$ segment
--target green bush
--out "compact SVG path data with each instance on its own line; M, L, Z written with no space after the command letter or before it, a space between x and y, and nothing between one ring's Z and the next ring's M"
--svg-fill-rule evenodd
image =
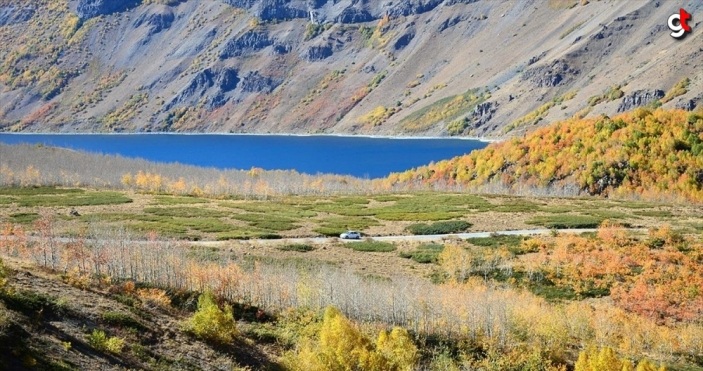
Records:
M377 214L377 218L381 220L392 221L438 221L452 219L460 216L460 213L456 212L433 211L429 212L417 212L413 211L401 212L388 212L384 211Z
M192 204L209 203L210 201L204 198L200 198L189 196L154 196L154 203L157 205L166 205L168 206L173 205Z
M10 221L14 223L26 224L30 224L34 222L40 218L39 214L35 213L13 213L15 214L10 214Z
M391 243L368 240L363 241L346 243L348 247L356 251L367 252L388 252L395 251L396 247Z
M0 292L2 292L7 282L7 278L6 280L7 274L6 269L2 260L1 258L0 260Z
M231 214L227 212L197 207L153 207L145 208L143 212L159 216L193 218L215 218L224 217Z
M235 214L231 215L232 218L238 220L247 222L252 226L257 228L275 231L282 231L295 229L299 227L295 222L295 220L291 218L268 214L260 213L243 213L241 214Z
M416 250L408 252L401 252L400 256L404 258L411 259L421 264L436 263L438 256L444 248L444 245L440 244L424 244L417 247Z
M29 316L40 315L48 317L54 316L59 317L63 316L67 311L67 307L59 303L55 297L36 292L24 290L10 290L4 291L0 290L0 300L4 301L7 308L12 310L17 311Z
M430 235L447 234L464 232L471 227L471 224L465 221L440 221L429 225L423 223L410 225L406 229L411 233L415 235Z
M18 202L19 206L27 207L42 206L62 206L66 207L75 206L84 206L109 205L130 203L134 201L119 192L105 191L99 192L86 192L82 193L72 192L57 193L51 194L37 194L27 193L19 197Z
M595 228L599 226L603 220L602 218L592 216L572 215L565 215L538 216L526 221L527 224L542 226L548 228L564 229L569 228Z
M198 297L198 305L197 310L193 316L189 319L186 325L188 331L200 338L222 344L229 343L233 341L237 333L236 326L231 307L226 306L224 310L219 308L212 293L207 291Z
M125 340L121 338L117 337L108 337L104 331L95 329L88 337L88 343L95 349L101 351L106 351L115 354L121 353L123 348L125 344Z
M489 237L483 237L471 238L467 239L468 242L476 246L489 247L495 248L501 246L516 247L520 245L522 241L527 238L522 236L508 235L498 235L496 234Z
M314 247L308 244L288 244L277 248L280 250L285 251L306 252L313 251Z
M112 311L107 311L102 314L102 319L105 323L113 326L133 328L142 331L146 330L146 327L130 315L125 313Z
M664 210L644 210L642 211L635 211L634 214L640 216L651 217L662 218L671 217L675 215L670 211Z
M41 195L66 194L85 193L85 191L81 189L70 189L50 187L42 187L33 186L29 187L0 187L0 195L22 196Z
M327 237L338 237L339 235L347 230L346 228L336 227L319 227L314 229L314 232Z

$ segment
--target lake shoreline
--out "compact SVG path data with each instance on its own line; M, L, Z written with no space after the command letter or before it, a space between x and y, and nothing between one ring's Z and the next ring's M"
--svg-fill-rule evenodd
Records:
M383 178L392 173L402 172L432 163L461 156L489 145L486 141L454 138L401 138L324 135L214 134L193 133L189 134L160 133L138 134L117 133L113 134L56 134L22 133L9 134L1 133L0 142L7 144L26 144L69 149L84 152L117 155L162 163L174 163L222 169L243 169L260 168L266 170L295 170L301 173L349 175L360 178Z
M77 136L119 136L142 135L158 135L181 136L254 136L259 137L263 136L278 137L328 137L351 138L385 139L396 140L460 140L475 141L485 143L495 143L500 142L503 140L481 137L468 137L464 136L460 137L450 136L445 137L437 136L403 136L381 135L343 134L335 134L315 133L311 134L303 133L190 133L158 132L140 132L118 133L94 133L78 132L74 133L60 132L0 132L0 135L32 136L37 135L66 136L74 135Z

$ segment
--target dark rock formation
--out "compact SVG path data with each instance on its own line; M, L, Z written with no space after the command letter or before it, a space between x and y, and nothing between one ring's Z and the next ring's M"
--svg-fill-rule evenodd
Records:
M419 14L427 12L432 10L441 4L444 0L404 0L396 3L388 10L388 14L392 17L403 16L407 16L415 14Z
M325 59L333 55L333 50L332 46L328 45L321 45L317 46L312 46L307 49L304 53L302 57L309 61L317 61Z
M208 98L205 103L205 108L210 111L211 111L220 107L221 107L227 103L229 99L226 96L223 92L217 92L215 95Z
M541 55L531 57L528 61L527 64L528 66L536 63L540 60L546 56L546 52L544 52L540 54Z
M83 20L99 16L123 11L141 4L141 0L78 0L76 11L77 15Z
M5 6L0 8L0 26L12 25L28 21L35 13L35 8L27 6L22 7L14 6Z
M459 15L447 18L444 22L442 22L438 28L438 31L441 32L453 27L459 23L466 20L466 18L462 16Z
M259 9L254 14L259 18L264 21L289 20L289 19L304 18L308 18L308 12L306 9L296 8L289 5L290 2L286 0L262 0Z
M234 7L240 8L247 9L253 6L257 1L258 0L221 0L221 1Z
M335 18L335 22L348 24L353 23L360 23L372 21L377 18L368 11L364 9L353 7L347 7Z
M240 36L232 39L225 45L220 54L220 59L226 59L241 56L245 54L254 52L265 48L274 44L274 40L270 39L267 33L260 31L252 31L247 32Z
M258 92L270 93L277 87L280 85L281 81L280 79L275 79L269 76L265 76L261 75L258 71L249 72L246 76L245 75L242 79L241 85L242 91L249 93Z
M238 72L234 69L230 68L215 69L211 68L207 68L196 75L186 87L168 104L163 108L167 111L175 106L185 102L197 100L208 95L206 93L214 88L214 92L208 100L208 104L212 107L218 107L227 102L224 94L235 89L239 82Z
M379 19L387 14L393 17L415 15L431 11L441 5L466 4L476 2L477 0L405 0L389 2L382 5L366 0L352 0L348 6L340 6L339 0L237 0L220 0L227 4L245 9L255 16L264 21L275 21L309 17L310 11L315 10L317 20L333 20L338 23L350 24L368 22Z
M642 106L649 104L664 97L666 93L662 90L655 89L657 90L639 90L635 91L628 95L623 98L616 112L622 112L626 111Z
M155 34L160 32L165 29L168 29L172 24L175 18L173 12L168 9L164 9L166 10L142 14L136 19L133 24L135 28L139 27L143 25L147 25L150 29L149 34Z
M687 100L683 100L679 102L676 104L676 108L685 110L689 111L693 111L697 107L701 100L703 100L703 95Z
M626 175L631 169L631 167L628 161L621 161L608 164L605 168L609 170L593 184L585 189L589 193L593 195L601 195L606 193L610 189L615 189L621 185Z
M290 52L292 50L292 46L288 44L275 44L273 48L274 53L279 54L286 54Z
M447 6L449 6L457 4L469 4L477 2L479 0L446 0L444 5Z
M327 3L327 0L306 0L306 4L308 8L311 8L316 9L321 7Z
M394 50L398 51L404 48L412 41L415 36L415 31L411 29L397 39L393 46Z
M229 68L224 68L216 73L214 81L216 86L223 92L229 92L235 89L239 81L238 73L235 69Z
M563 60L556 60L551 65L536 67L525 71L522 77L523 81L529 81L536 87L553 87L561 85L571 80L575 76L579 74L578 70L571 67Z
M493 102L484 102L477 105L471 113L470 115L470 119L473 123L473 128L478 128L482 126L491 120L497 109L498 104Z

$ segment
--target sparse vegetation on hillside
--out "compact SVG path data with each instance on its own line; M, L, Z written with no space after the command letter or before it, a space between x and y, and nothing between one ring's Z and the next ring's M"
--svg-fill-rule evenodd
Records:
M574 185L584 193L605 195L635 195L648 198L680 198L703 202L703 116L698 113L689 113L677 110L651 110L642 108L613 118L604 116L592 119L573 119L557 123L535 131L524 138L489 145L486 149L429 166L391 175L387 181L395 185L418 181L428 183L445 182L470 186L498 183L508 187L530 185L545 187Z
M617 85L609 88L607 91L600 95L593 96L588 99L588 104L592 107L605 102L610 102L622 98L624 95L624 93L619 85Z
M365 125L377 126L382 125L385 121L396 113L396 108L387 108L383 106L379 106L374 109L361 117L360 117L359 121Z
M666 103L670 101L679 96L686 94L691 81L687 76L681 80L671 88L661 100L660 99L661 103Z
M546 103L524 116L514 121L509 125L505 127L504 132L507 133L515 129L523 126L534 125L541 121L549 112L552 107L559 105L574 98L576 94L575 92L570 92L562 96L559 96Z
M482 93L477 90L469 90L463 94L444 98L428 106L414 112L402 120L401 123L403 130L410 133L421 132L440 122L450 122L458 118L460 115L465 114L474 108L474 107L490 97L488 93Z

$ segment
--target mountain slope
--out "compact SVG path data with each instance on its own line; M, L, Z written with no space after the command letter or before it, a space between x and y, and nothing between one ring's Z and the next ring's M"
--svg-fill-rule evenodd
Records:
M457 184L477 186L494 185L510 188L530 186L558 189L571 189L576 193L598 194L637 195L649 198L678 198L703 202L703 116L699 113L687 113L681 110L650 110L641 108L612 118L605 116L592 119L574 119L556 123L540 129L521 139L515 138L505 142L492 144L483 150L402 173L393 174L386 180L394 185L418 182L430 184Z
M659 101L667 107L695 108L701 98L701 34L694 23L694 32L680 42L670 37L665 21L677 7L644 1L587 1L565 0L500 2L485 0L404 0L395 2L240 0L38 0L0 0L0 131L114 132L118 131L354 133L358 134L516 136L544 122L571 117L610 114ZM682 5L695 16L703 10L703 4L691 0Z

